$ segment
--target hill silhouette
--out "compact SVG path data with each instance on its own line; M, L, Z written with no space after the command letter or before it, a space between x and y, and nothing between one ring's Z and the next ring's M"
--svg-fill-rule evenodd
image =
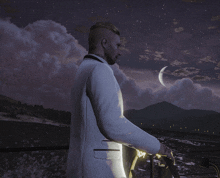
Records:
M142 128L157 128L169 130L179 130L189 132L202 132L215 134L219 134L220 126L220 113L214 111L194 109L188 110L183 109L172 104L167 102L162 102L144 108L139 110L135 110L133 109L124 111L124 116L136 125Z

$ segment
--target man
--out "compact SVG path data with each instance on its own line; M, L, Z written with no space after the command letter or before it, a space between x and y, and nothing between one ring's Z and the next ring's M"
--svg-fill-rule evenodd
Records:
M120 48L120 34L117 28L110 23L103 23L99 22L90 28L89 41L89 55L86 55L79 67L76 75L71 95L72 99L72 112L70 136L70 144L67 165L67 178L126 178L123 166L122 153L122 144L133 148L153 154L159 153L173 159L171 150L167 147L159 142L158 139L139 128L126 119L123 114L123 105L122 94L119 86L109 65L113 65L121 54Z

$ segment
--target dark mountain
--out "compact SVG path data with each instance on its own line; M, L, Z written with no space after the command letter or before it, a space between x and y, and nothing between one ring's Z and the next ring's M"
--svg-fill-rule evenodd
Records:
M185 131L189 132L190 131L210 133L214 134L219 133L220 127L220 113L214 111L194 109L190 110L186 110L167 102L162 102L147 107L140 110L128 110L124 111L124 116L136 125L142 128L158 128L170 130L178 130Z
M133 110L128 110L124 111L124 116L133 122L146 122L146 121L151 123L161 120L162 118L166 118L172 116L174 116L184 111L186 111L185 110L167 102L161 102L147 107L140 110L136 110L132 109Z
M138 111L142 114L140 115L144 115L147 114L147 117L153 118L151 117L157 118L166 117L168 116L177 114L184 111L184 109L178 107L167 102L160 102L162 103L152 105Z

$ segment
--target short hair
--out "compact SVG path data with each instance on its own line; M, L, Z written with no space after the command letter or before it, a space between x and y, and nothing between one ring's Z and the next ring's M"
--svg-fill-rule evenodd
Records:
M120 36L120 33L117 27L112 24L113 23L107 22L98 22L90 28L90 32L95 29L100 28L105 28L112 31L114 33Z
M96 47L97 39L98 37L97 36L98 34L94 32L98 29L103 28L107 29L120 36L120 33L117 27L112 24L113 23L107 22L98 22L90 28L89 39L88 37L89 47L89 51L93 51Z

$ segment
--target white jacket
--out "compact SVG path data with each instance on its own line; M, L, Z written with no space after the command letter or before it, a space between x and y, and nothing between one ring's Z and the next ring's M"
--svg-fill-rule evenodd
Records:
M153 154L155 154L159 151L160 143L157 138L147 133L132 123L123 116L123 106L122 93L111 68L105 60L100 57L93 54L89 54L97 58L97 60L86 57L80 65L77 72L71 94L72 100L72 112L70 134L70 144L67 165L67 178L126 178L123 165L122 152L122 144Z

